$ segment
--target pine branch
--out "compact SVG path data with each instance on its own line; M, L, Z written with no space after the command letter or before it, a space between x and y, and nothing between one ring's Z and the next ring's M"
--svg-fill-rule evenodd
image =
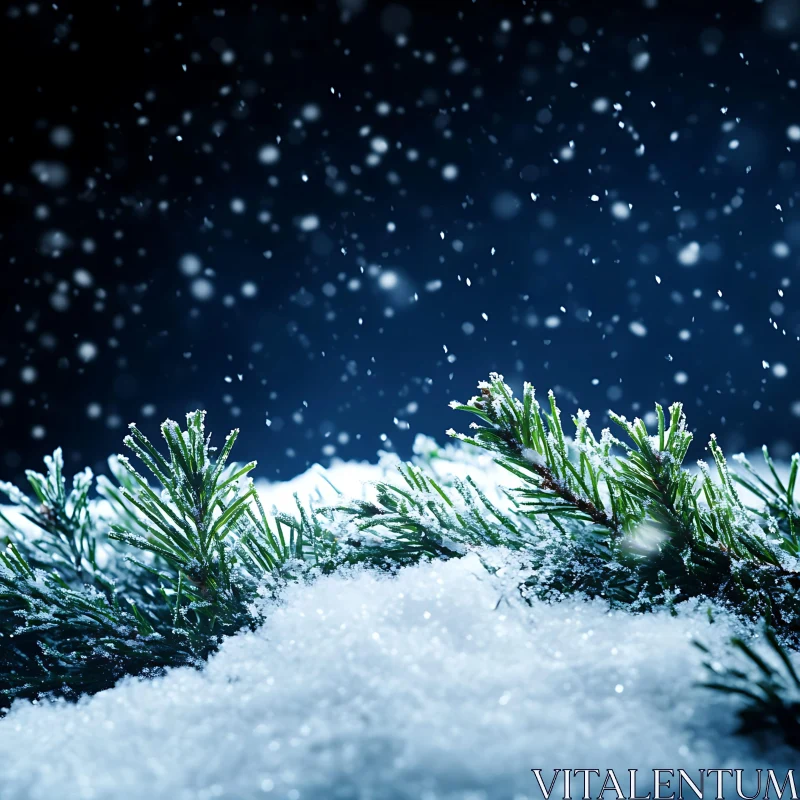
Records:
M24 536L17 526L0 512L0 519L6 524L17 544L34 566L41 567L57 562L72 580L81 583L96 572L96 541L93 535L88 499L93 480L92 472L87 469L74 477L71 490L67 492L62 451L58 448L52 455L45 458L46 474L40 474L28 469L26 476L34 495L30 497L11 484L0 482L0 489L19 510L20 515L36 529L36 536Z
M67 493L60 451L46 460L47 474L27 473L35 497L31 498L6 483L0 487L36 529L33 535L18 528L6 515L3 520L10 529L6 551L0 558L0 675L0 692L8 699L54 692L71 696L108 687L125 674L142 674L180 664L200 664L218 645L220 638L255 622L251 605L265 579L286 579L289 562L310 558L300 539L304 523L286 516L271 525L251 483L243 480L254 465L227 465L237 432L230 434L218 457L205 436L203 412L189 413L185 432L169 420L162 427L168 453L166 459L134 425L126 442L162 486L156 491L122 456L111 467L119 482L102 479L100 488L114 519L108 541L90 511L91 473L81 473ZM283 536L287 526L293 528L288 543Z
M126 674L154 674L165 667L198 663L198 656L181 637L169 629L158 633L134 604L125 609L116 595L107 595L89 587L72 589L56 574L34 569L11 544L4 554L0 554L0 608L3 617L0 668L2 692L8 701L16 697L38 697L50 693L76 698L83 693L106 689Z
M632 496L640 498L652 524L666 535L675 547L688 545L702 534L697 525L697 504L696 477L681 468L693 436L687 430L681 404L670 406L670 426L666 426L663 408L657 404L658 433L656 442L640 418L631 423L612 412L610 417L627 435L633 443L633 447L625 446L626 458L619 458L615 465L622 489Z
M157 493L123 456L118 463L129 475L135 487L121 486L120 498L130 517L139 514L138 530L122 524L111 525L110 538L154 556L153 568L164 581L173 585L167 595L174 595L174 617L196 635L202 636L233 631L245 622L242 589L233 577L237 550L233 537L227 538L246 515L255 493L252 482L243 488L240 482L255 466L255 462L226 471L226 465L238 433L231 431L217 459L205 436L204 411L187 414L187 429L183 432L175 422L167 420L160 428L167 447L168 461L133 424L124 442L143 463L161 485L162 491ZM273 552L273 563L279 563L280 556ZM259 520L251 516L255 528Z
M376 501L352 501L334 508L351 521L339 535L358 555L358 560L381 565L414 563L423 558L456 558L475 551L483 558L489 548L501 548L517 553L524 571L530 576L520 588L522 596L554 599L577 592L632 601L634 597L629 571L612 561L609 549L592 534L587 535L583 523L567 517L554 526L548 518L542 520L519 500L519 493L512 490L505 491L500 503L490 501L472 478L439 480L411 463L398 466L401 482L378 481L375 485ZM351 530L355 522L357 535Z
M550 412L543 411L530 384L525 383L522 402L514 396L499 374L491 373L489 382L479 383L481 394L472 398L467 404L451 403L452 408L469 412L479 417L488 426L472 425L476 433L471 437L448 430L449 435L492 452L498 463L523 482L518 492L521 502L535 514L544 514L557 526L562 519L573 519L606 529L613 535L621 534L631 514L625 499L614 492L609 457L613 441L606 435L598 442L586 425L586 415L581 414L576 418L575 461L562 428L559 411L552 391L548 396Z
M611 418L633 443L627 446L604 431L599 442L587 427L588 414L580 412L575 420L575 439L567 441L560 424L560 413L553 394L549 394L550 413L541 411L532 387L525 383L522 401L515 399L500 375L492 374L488 383L480 383L481 394L465 405L451 404L480 417L488 426L471 425L477 432L471 437L449 432L462 440L491 451L497 462L517 477L523 485L514 491L523 499L522 508L533 514L545 514L556 526L575 521L595 530L606 529L605 546L594 546L594 570L611 570L615 584L606 584L606 595L625 602L643 594L655 600L666 591L670 601L701 595L718 596L748 605L754 615L787 609L794 620L798 610L790 589L800 583L800 574L784 567L769 538L740 501L724 456L713 436L709 444L716 466L716 480L702 461L699 475L682 467L692 440L680 404L672 405L668 422L660 405L656 405L657 431L651 434L642 420L628 421L610 411ZM750 587L760 584L764 592L754 596Z
M526 517L504 512L491 502L469 477L466 482L454 478L451 491L435 479L410 463L397 467L403 482L400 486L384 481L376 483L377 498L375 502L357 501L336 507L354 520L359 531L372 533L372 538L353 542L365 553L380 558L390 558L401 563L412 563L423 557L460 557L471 547L501 546L514 550L530 549L541 536L541 530Z
M800 507L795 498L795 490L800 462L800 454L795 453L791 459L789 473L785 482L780 478L765 444L761 449L768 474L765 478L760 474L742 453L733 458L742 466L743 473L732 473L731 477L762 503L761 507L751 508L751 511L763 520L763 524L782 537L781 548L793 557L800 557Z
M741 665L725 667L710 661L703 662L710 676L703 686L715 691L740 697L743 702L737 713L740 721L739 734L754 735L765 733L778 733L788 745L800 750L800 679L789 654L779 641L774 630L767 625L764 629L764 637L767 645L765 657L761 655L749 644L739 637L732 639L731 646L739 655L738 661ZM699 642L694 643L708 655L708 649Z

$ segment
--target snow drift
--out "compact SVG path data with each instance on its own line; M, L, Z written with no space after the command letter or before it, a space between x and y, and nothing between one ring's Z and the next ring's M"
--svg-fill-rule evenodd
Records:
M675 617L667 611L636 615L575 598L553 605L520 603L515 592L514 563L508 554L493 552L499 570L488 572L478 555L402 569L395 577L360 568L289 587L259 630L230 637L202 671L176 669L156 680L126 679L112 689L75 704L17 702L0 725L0 799L5 800L102 799L145 800L204 800L214 798L253 798L387 800L522 800L542 797L530 769L581 768L615 769L787 768L793 755L783 750L759 751L756 741L735 736L735 700L696 686L704 671L693 638L720 650L741 624L728 612L701 602L681 605ZM358 492L366 477L378 478L388 463L381 466L341 465L327 476L339 489ZM314 471L293 482L264 489L268 501L319 486L322 493L333 491Z

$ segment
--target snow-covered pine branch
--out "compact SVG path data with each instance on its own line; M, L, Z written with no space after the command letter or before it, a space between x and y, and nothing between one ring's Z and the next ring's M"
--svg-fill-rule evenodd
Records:
M33 497L6 483L0 487L17 509L3 516L7 544L0 561L0 687L5 700L56 694L72 697L110 687L123 675L149 675L175 665L202 664L224 637L261 622L259 598L288 584L361 563L391 570L422 560L458 558L476 552L490 571L491 552L511 551L522 568L516 589L523 598L556 600L578 593L636 612L701 597L731 606L752 619L769 620L768 642L789 671L786 681L770 673L770 692L746 692L747 672L715 667L709 685L750 698L742 712L750 730L756 717L797 744L790 733L800 714L789 695L796 690L785 648L796 646L800 623L795 456L784 483L765 451L766 477L743 459L741 474L731 471L714 437L709 443L714 469L701 462L697 471L683 465L692 440L681 406L656 407L657 429L610 414L624 438L592 433L587 412L577 412L571 437L562 426L560 410L552 391L543 409L529 383L518 400L500 375L492 374L469 403L453 406L479 417L471 436L450 432L463 442L485 449L512 478L512 485L489 498L478 480L433 475L430 464L401 466L397 481L379 480L370 499L343 498L333 506L311 507L297 500L295 512L267 514L249 475L256 462L238 465L230 460L238 431L231 432L219 453L209 444L203 411L188 413L185 430L170 420L162 425L166 456L133 425L125 443L150 474L147 478L123 456L111 461L111 476L99 479L103 514L89 497L93 482L90 472L79 473L68 492L59 451L46 460L46 474L28 473ZM734 484L745 486L757 506L749 509L740 498ZM763 672L755 651L736 645Z

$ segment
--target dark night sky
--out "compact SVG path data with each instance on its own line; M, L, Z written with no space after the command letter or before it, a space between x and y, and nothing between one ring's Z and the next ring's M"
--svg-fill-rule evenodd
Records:
M800 441L800 391L796 379L800 314L795 299L800 232L795 151L800 147L799 78L800 3L788 0L713 2L381 2L370 0L308 3L96 2L8 5L0 30L4 74L0 268L0 471L10 479L60 443L73 466L96 465L118 448L129 420L152 432L162 418L203 406L217 435L242 427L241 457L258 457L262 476L292 475L316 459L369 457L390 446L407 455L417 432L439 437L455 422L446 402L466 398L489 370L561 392L567 409L590 408L599 427L608 406L628 415L648 412L653 401L683 400L701 443L713 431L734 450L770 442L783 455Z

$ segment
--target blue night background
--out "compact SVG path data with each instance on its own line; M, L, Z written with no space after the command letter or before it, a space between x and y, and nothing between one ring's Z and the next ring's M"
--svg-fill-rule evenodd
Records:
M7 4L0 29L4 73L0 264L0 472L11 481L60 444L70 467L101 468L134 419L150 435L162 419L205 407L215 435L240 426L243 452L259 459L258 475L271 479L291 477L316 461L374 459L379 448L408 455L418 432L444 440L453 399L466 400L491 369L520 389L523 380L557 392L565 411L589 408L596 426L608 410L644 416L658 402L683 401L700 443L713 431L729 453L767 443L779 458L795 451L800 437L797 174L800 145L800 4L795 0L545 2L322 0L318 2L78 2Z

